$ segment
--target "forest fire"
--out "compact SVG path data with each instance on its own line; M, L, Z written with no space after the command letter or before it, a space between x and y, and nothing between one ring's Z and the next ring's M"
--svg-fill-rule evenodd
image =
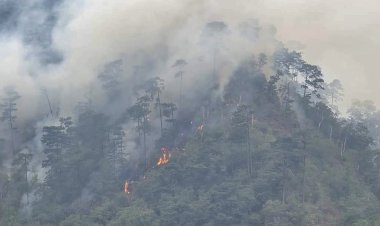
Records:
M204 124L200 124L202 125L198 126L197 130L198 128L198 131L203 131L204 127Z
M157 163L157 166L163 165L168 163L170 159L171 155L169 152L169 149L165 147L161 148L161 150L162 154Z
M124 192L128 194L130 193L129 188L129 184L127 180L124 185Z

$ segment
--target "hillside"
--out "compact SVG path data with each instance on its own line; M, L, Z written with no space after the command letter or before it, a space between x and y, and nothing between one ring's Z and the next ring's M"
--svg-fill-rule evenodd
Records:
M282 43L273 39L267 43L273 51L247 50L248 54L239 54L239 58L229 57L235 42L229 45L227 35L243 37L223 21L213 21L205 24L200 34L208 47L192 58L174 58L161 46L155 47L157 56L144 52L108 62L96 77L102 91L101 102L89 94L87 99L75 102L75 110L69 113L56 111L49 98L48 91L44 92L49 108L48 114L18 123L16 116L21 97L15 89L10 88L5 92L2 107L2 120L5 126L2 136L0 183L0 225L59 226L131 225L135 226L156 225L205 225L325 226L329 225L356 226L380 226L380 177L379 143L375 140L378 133L377 108L368 111L371 102L357 102L344 118L337 108L343 91L339 81L326 82L321 68L305 61L301 53L285 48ZM255 22L247 27L251 38L262 39L264 31ZM159 67L161 73L170 67L170 75L158 76L154 72ZM129 65L129 59L140 58L139 64Z

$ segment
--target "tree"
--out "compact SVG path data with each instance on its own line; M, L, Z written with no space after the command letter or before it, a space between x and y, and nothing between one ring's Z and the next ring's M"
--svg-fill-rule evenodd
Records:
M349 114L349 118L354 122L363 124L368 130L371 136L376 140L376 143L379 147L380 143L380 112L376 107L372 101L367 100L363 101L356 100L355 99L350 108L347 112Z
M275 158L278 158L278 166L281 170L281 177L280 181L281 191L281 199L283 204L286 203L286 197L289 192L291 180L294 175L293 171L302 171L302 199L304 202L304 193L305 187L304 189L306 170L306 159L307 155L306 151L306 142L305 137L300 138L298 134L292 134L292 136L280 139L276 142L274 146L279 152ZM299 151L299 146L301 146L304 152ZM302 142L302 147L300 144ZM302 164L304 166L301 168Z
M352 120L363 123L367 120L373 117L373 115L375 115L377 109L376 108L373 101L367 100L362 101L358 100L354 100L351 107L349 108L347 112Z
M0 118L1 121L6 122L7 122L10 130L11 140L12 149L12 153L16 152L15 151L14 137L15 125L16 113L17 109L16 105L17 105L16 101L21 97L13 87L7 87L5 90L5 98L3 98L3 102L0 106L2 109L2 114Z
M154 78L147 80L144 85L145 91L148 96L149 94L149 96L151 100L155 100L155 108L158 108L159 110L161 135L162 133L163 128L162 113L162 108L160 95L164 89L164 80L158 77L154 77Z
M137 98L137 102L127 110L127 112L131 119L137 122L137 128L139 135L139 137L141 137L141 133L142 131L143 141L143 157L145 169L147 169L148 165L147 158L147 154L146 137L148 133L150 128L150 124L148 120L148 116L150 113L150 107L151 97L148 95L144 95L144 96Z
M19 166L20 170L21 168L22 173L24 176L24 185L25 183L24 191L26 194L27 204L29 204L29 186L28 177L29 167L28 169L29 164L32 159L33 155L31 153L25 152L20 152L15 159L13 163L15 165Z
M340 140L341 148L340 146L341 151L340 152L341 158L343 158L343 155L347 148L357 149L358 150L363 151L369 148L373 143L373 139L374 138L370 137L369 132L367 128L363 123L350 120L346 120L342 122L342 131Z
M244 143L248 144L247 145L247 165L248 175L252 175L253 166L252 165L251 139L250 132L250 126L252 122L253 114L253 112L248 105L239 105L234 113L233 112L232 119L232 130L230 136L230 137L233 141L241 144L241 148L242 148Z
M98 79L102 82L102 86L107 93L109 98L112 99L117 97L120 93L120 80L123 71L122 68L123 63L122 60L115 60L105 65L104 70L98 75Z
M324 85L323 74L318 66L309 64L304 61L302 57L301 53L293 51L289 52L289 49L283 48L274 53L273 59L275 68L280 71L281 75L291 76L293 81L298 81L298 77L302 77L301 86L303 94L303 98L308 101L309 101L313 94L318 98L322 97L319 91L324 89Z
M259 33L261 29L259 23L260 22L256 19L249 19L239 24L239 28L241 35L254 43L258 40L259 36Z
M326 85L325 89L325 93L330 102L330 108L336 112L337 112L337 107L338 101L341 101L343 96L343 87L340 81L341 80L335 79L334 80Z
M203 31L204 35L207 35L214 38L219 38L224 35L228 33L228 26L222 21L215 21L207 23Z
M298 74L301 68L304 63L301 53L294 51L290 51L289 53L289 50L285 48L282 48L278 50L273 54L273 61L274 67L281 73L277 73L283 76L291 76L293 80L297 80Z
M277 82L280 80L281 76L281 75L279 71L275 74L270 76L270 77L267 83L266 88L266 93L270 101L275 102L278 100L278 93Z
M213 64L212 65L213 76L216 76L216 56L221 44L223 36L224 36L229 33L228 32L228 27L224 22L220 21L215 21L207 23L203 31L203 35L210 40L213 46L212 55Z
M68 118L60 118L60 125L56 126L45 126L43 129L43 133L41 141L44 145L44 151L46 158L42 163L42 168L48 168L48 170L45 181L49 187L53 188L58 191L62 191L64 188L62 179L62 175L64 171L66 165L63 157L64 153L70 150L73 146L73 136L72 120L69 116Z
M271 77L269 83L272 87L272 91L277 86L277 92L279 96L281 103L284 107L285 112L288 112L291 108L291 103L294 102L292 94L293 93L298 80L299 72L301 68L304 63L301 53L293 51L289 52L289 50L285 48L281 48L274 53L273 58L273 63L276 70L276 74Z
M261 70L262 68L262 67L268 63L268 58L264 53L260 53L258 57L258 65Z
M304 83L300 86L304 89L303 96L305 98L311 99L310 98L313 93L316 97L320 98L320 95L319 90L324 89L323 83L324 83L322 72L318 66L312 65L306 63L304 64L303 64L300 71L302 74L304 78ZM310 90L310 93L307 92L307 90Z
M175 63L174 63L172 67L176 68L177 70L175 74L175 78L180 78L180 83L179 102L179 106L183 105L182 104L182 87L184 71L184 67L188 64L187 63L184 59L177 59Z
M291 87L292 81L289 81L287 78L286 81L280 84L277 90L278 90L279 95L281 104L284 106L284 112L287 113L291 110L291 103L295 102L293 101L295 100L291 98Z
M53 115L53 111L50 99L48 93L49 92L45 89L40 90L42 91L46 98L48 104L49 110L51 117L55 117Z
M339 131L338 115L329 107L323 102L317 102L315 105L307 107L306 112L307 113L309 118L313 121L314 125L316 125L319 131L328 136L330 140L333 138L333 132L335 132ZM335 129L337 131L334 131L334 127Z
M173 103L162 103L163 115L163 116L167 118L166 121L170 123L174 124L175 120L174 117L174 113L177 109L177 106Z
M124 140L125 134L124 130L120 127L115 127L110 133L109 142L110 146L107 155L113 166L113 175L115 179L117 179L119 174L119 169L123 162L124 158L124 153L125 147Z

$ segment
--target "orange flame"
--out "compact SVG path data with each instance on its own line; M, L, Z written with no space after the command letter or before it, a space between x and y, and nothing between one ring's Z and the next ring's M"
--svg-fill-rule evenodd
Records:
M157 166L163 165L168 163L170 159L171 156L169 152L168 148L164 147L162 148L161 149L162 154L157 163Z
M130 193L129 188L129 184L127 180L124 185L124 192L128 194Z
M203 131L204 127L204 124L202 124L199 126L198 127L197 129L200 131Z

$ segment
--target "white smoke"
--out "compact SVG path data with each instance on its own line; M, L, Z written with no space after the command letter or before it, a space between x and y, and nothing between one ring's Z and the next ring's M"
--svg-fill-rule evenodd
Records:
M348 31L342 31L336 28L342 24L340 14L334 17L331 24L329 15L336 14L331 8L342 1L327 4L319 0L306 3L296 0L287 1L273 0L266 1L256 0L239 0L235 1L217 0L114 0L110 1L92 0L65 1L50 8L43 5L41 0L25 1L20 0L17 28L11 32L2 31L0 38L0 68L0 88L13 86L22 97L18 100L17 123L21 129L32 121L38 121L33 126L37 128L35 140L41 137L41 125L45 125L45 118L50 112L46 95L47 93L54 115L72 116L77 108L79 102L91 103L93 108L115 118L135 101L134 88L147 78L159 76L165 80L166 88L162 98L166 101L177 101L179 92L178 79L174 78L175 70L172 65L179 58L185 59L189 64L185 67L184 84L184 92L189 103L205 90L209 90L216 82L220 84L216 94L220 93L230 76L243 59L262 53L269 55L281 44L275 40L277 36L295 48L304 48L306 56L314 64L328 65L326 72L335 73L332 67L338 60L338 70L344 67L354 67L356 72L365 72L369 70L359 70L361 63L347 65L339 62L352 62L351 57L342 58L338 48L329 48L329 43L335 45L338 40L351 40L335 34L344 34L366 23L359 20L354 24L344 26ZM120 96L113 98L109 97L98 77L106 65L117 60L122 62L118 85ZM226 34L216 40L203 34L206 24L214 21L222 21L228 26ZM342 78L344 85L357 80L362 81L354 84L364 84L361 77L350 76L348 80ZM360 93L351 89L348 98ZM373 7L378 4L371 0L366 6ZM351 5L343 14L353 12ZM335 42L326 41L327 37L334 37ZM294 42L299 36L301 43ZM212 76L215 67L217 71L216 75ZM327 48L334 52L327 54ZM357 51L356 47L347 49ZM360 8L362 14L366 9ZM330 59L327 63L322 59Z

